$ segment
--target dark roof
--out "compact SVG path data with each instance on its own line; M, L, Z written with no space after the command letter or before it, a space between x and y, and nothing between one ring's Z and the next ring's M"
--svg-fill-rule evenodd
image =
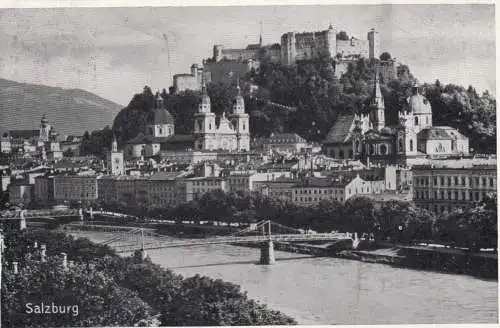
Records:
M298 183L293 187L297 188L305 188L309 187L310 188L343 187L350 183L355 177L348 176L350 177L343 177L338 179L324 178L309 178L305 179Z
M259 44L250 44L245 48L248 50L256 50L261 48L261 45Z
M149 123L157 125L158 124L174 124L174 119L172 115L164 108L160 108L162 109L155 109L150 113L149 118Z
M342 115L344 116L339 116L333 126L330 130L324 142L325 143L344 143L349 141L350 135L350 129L353 124L354 120L354 115Z
M421 130L418 134L418 139L435 140L465 139L465 137L453 128L449 127L441 127L435 126L431 127Z
M37 129L33 129L35 130L10 130L9 133L12 138L16 138L29 139L37 137L41 136L40 135L40 131Z
M149 180L174 180L182 173L178 172L157 172L150 176Z
M173 135L167 138L166 142L161 143L160 149L163 150L180 150L193 149L194 147L195 138L194 136L190 134L185 134L187 135Z
M380 133L374 130L369 130L363 136L365 140L392 140L393 138L393 136L382 133Z

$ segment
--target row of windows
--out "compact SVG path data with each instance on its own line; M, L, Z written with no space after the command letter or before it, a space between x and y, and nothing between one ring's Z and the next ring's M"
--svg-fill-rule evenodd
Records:
M319 201L323 199L327 199L329 198L333 200L337 200L338 201L343 202L343 197L329 196L331 197L320 197L322 198L314 197L298 197L297 196L296 201L305 202L315 202Z
M195 186L205 186L205 181L194 181L193 184ZM219 183L220 182L211 181L207 181L206 184L208 186L213 186L217 185L218 187Z
M335 194L339 193L342 194L344 190L340 189L322 189L316 190L318 189L310 190L312 189L307 190L299 189L300 190L296 190L293 192L297 195L298 194L330 194L335 193Z
M343 150L339 150L337 158L338 157L340 159L345 159L345 154ZM335 150L331 149L330 151L330 155L329 156L333 158L336 158L335 154ZM348 153L348 157L346 158L352 158L353 156L353 150L351 149L349 149Z
M438 183L442 186L466 186L466 182L468 181L468 185L472 187L474 186L478 187L482 186L485 187L489 186L490 187L494 187L495 183L493 176L489 178L485 177L479 178L481 177L468 177L468 180L466 177L450 176L446 177L442 176L440 177L433 177L433 185L437 187ZM415 186L428 186L430 181L429 182L430 177L421 177L415 179Z
M448 191L446 192L442 190L439 192L434 190L434 193L429 193L429 191L415 191L415 199L423 199L446 200L462 200L475 201L479 201L486 197L487 192L481 192L483 193L470 191L469 192L463 191Z

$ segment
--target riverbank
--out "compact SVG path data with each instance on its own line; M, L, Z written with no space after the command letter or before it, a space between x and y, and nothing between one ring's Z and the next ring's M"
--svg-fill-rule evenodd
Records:
M378 245L371 243L367 248L363 241L361 249L353 249L351 240L342 240L344 241L318 244L303 243L299 244L295 243L275 242L274 246L276 250L294 253L310 255L321 257L331 257L388 265L396 267L456 274L463 274L490 280L498 280L498 262L496 254L470 253L459 249L437 248L418 246L384 244ZM202 238L232 233L238 230L230 227L174 224L152 223L145 225L138 222L130 224L130 221L127 227L146 227L161 234L177 238ZM239 246L257 248L262 246L255 244L236 244ZM110 221L95 221L94 224L110 224ZM111 225L124 224L120 219L119 222L112 222Z
M165 249L148 250L147 255L152 261L185 277L190 277L197 274L234 283L247 292L249 297L280 311L296 319L299 324L316 325L328 325L377 324L381 325L396 324L492 323L497 322L497 282L474 278L464 275L451 275L422 270L410 270L383 265L326 256L305 255L275 250L276 264L271 266L259 265L260 249L253 247L243 247L231 245L200 245L189 247L180 247ZM111 233L95 232L88 231L77 234L98 242L110 238Z

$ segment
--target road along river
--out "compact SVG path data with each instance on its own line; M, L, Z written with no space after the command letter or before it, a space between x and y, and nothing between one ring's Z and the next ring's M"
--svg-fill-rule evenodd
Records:
M220 279L240 285L242 289L247 291L249 296L262 302L293 317L301 324L421 324L498 323L498 282L482 280L474 277L396 268L381 264L365 263L357 261L333 258L317 258L305 255L276 251L276 264L271 266L258 265L260 249L223 245L208 245L202 246L153 250L147 251L152 261L187 277L198 274ZM71 232L76 236L86 237L97 242L108 239L111 234L100 232Z

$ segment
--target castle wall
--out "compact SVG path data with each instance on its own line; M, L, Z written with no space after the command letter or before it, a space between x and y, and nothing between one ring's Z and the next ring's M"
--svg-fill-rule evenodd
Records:
M250 70L251 65L247 63L235 62L224 61L216 63L205 63L205 70L210 73L211 77L211 81L217 83L234 83L238 77L242 77L246 75Z
M350 40L337 40L336 45L337 43L337 53L343 55L343 57L352 56L356 56L358 55L362 57L369 58L369 40L364 40L352 39Z
M230 60L239 61L243 61L251 59L255 59L257 58L259 49L221 49L221 60L225 59Z
M192 74L177 74L173 76L173 82L174 92L177 93L187 90L200 90L202 81L203 69L195 67L197 68L192 68ZM205 77L208 81L210 80L207 75Z

